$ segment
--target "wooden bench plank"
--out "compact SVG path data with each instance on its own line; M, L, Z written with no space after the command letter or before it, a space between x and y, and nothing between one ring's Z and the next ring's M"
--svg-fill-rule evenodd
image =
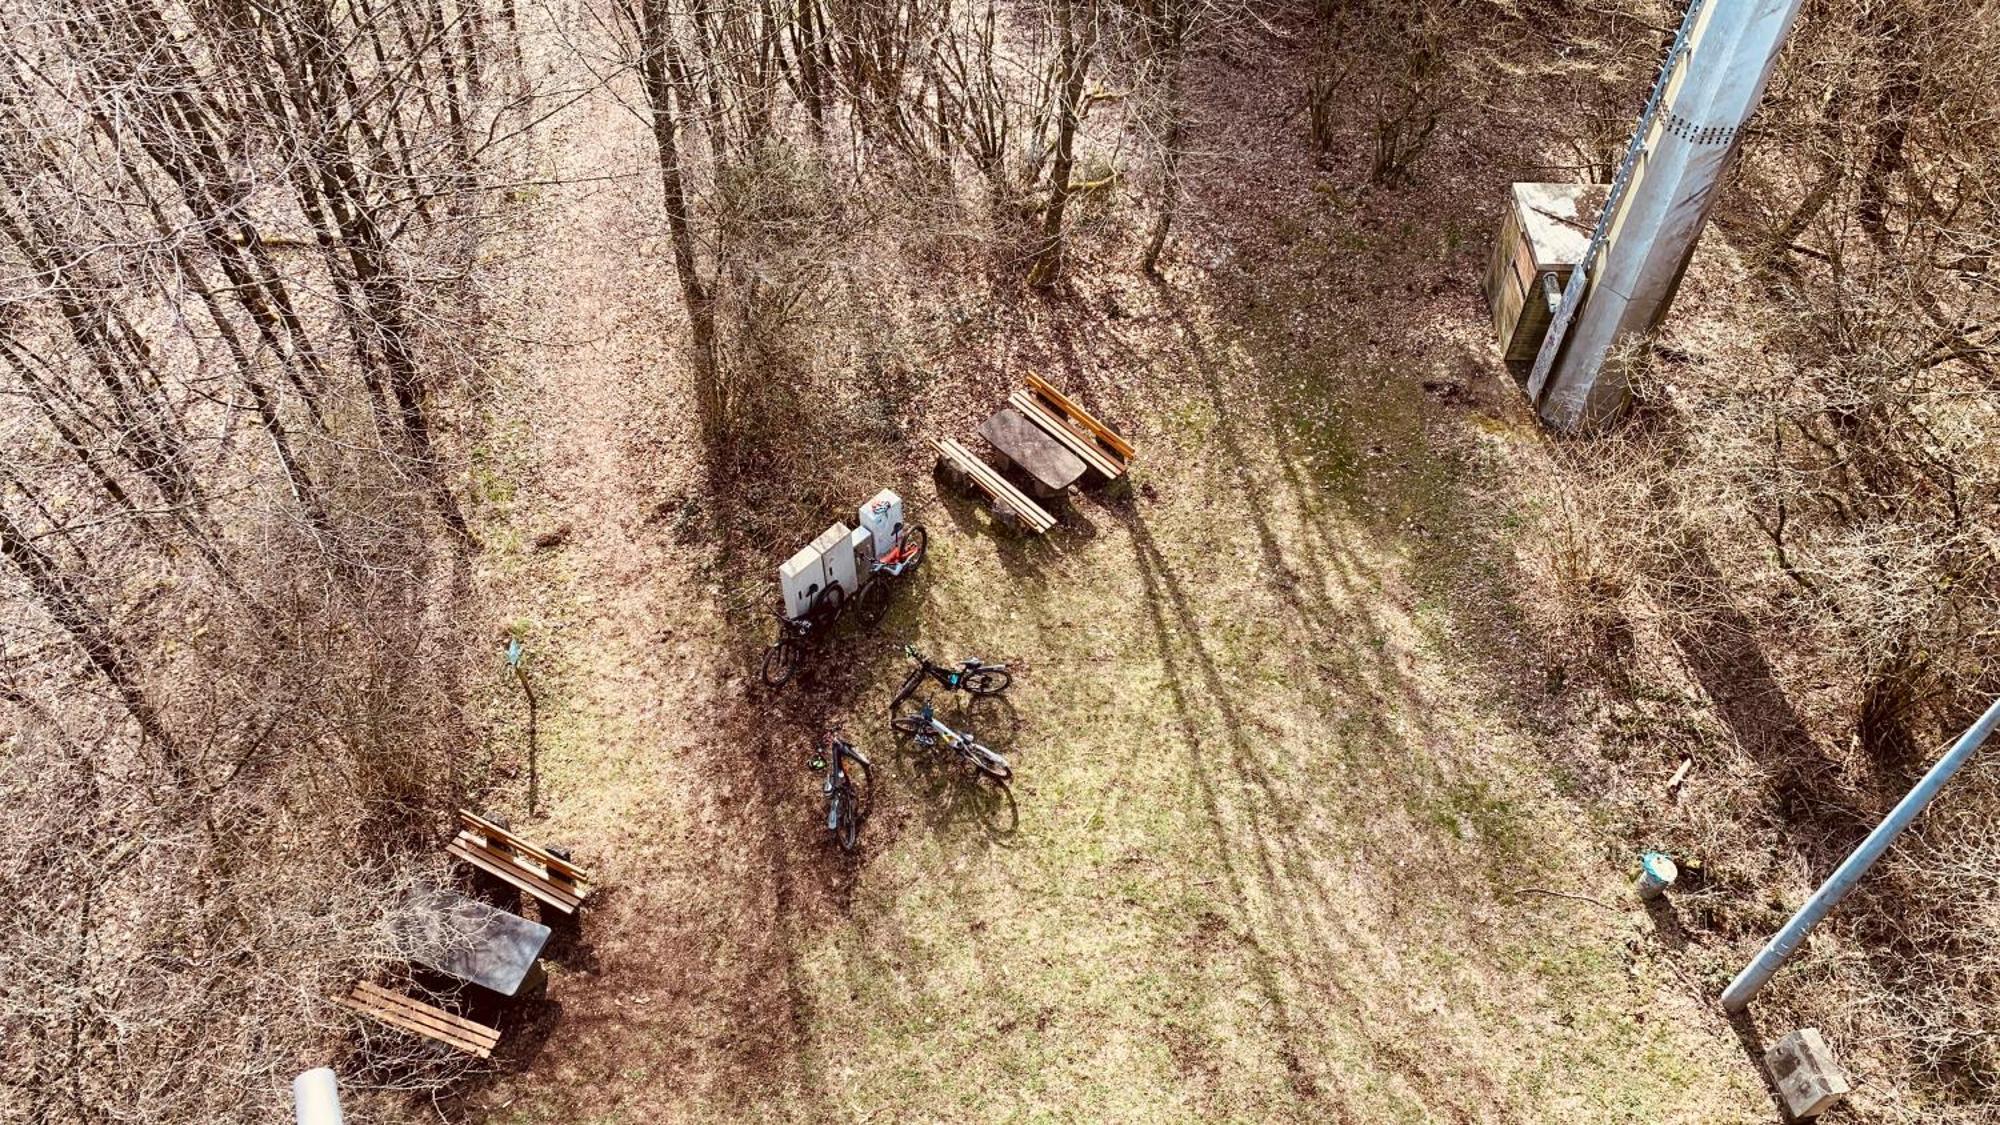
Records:
M410 995L392 990L373 982L363 981L357 983L349 997L371 1004L422 1017L440 1026L464 1033L470 1038L498 1040L498 1032L491 1028L450 1012Z
M525 891L567 913L573 913L582 900L581 895L542 877L531 869L513 861L512 857L482 845L480 838L462 831L448 846L447 852Z
M371 1007L361 1003L349 1003L349 1007L380 1022L445 1043L455 1048L486 1057L499 1043L499 1035L489 1029L482 1029L483 1034L471 1034L453 1026L440 1023L425 1012L390 1006Z
M1091 469L1107 479L1115 479L1124 473L1125 468L1105 453L1095 441L1086 438L1047 407L1043 400L1025 390L1016 390L1009 397L1009 404L1081 459Z
M336 1002L384 1024L438 1041L481 1058L489 1058L500 1037L498 1030L457 1017L417 1000L362 981L350 995L335 997Z
M965 474L992 498L1005 504L1026 522L1036 523L1026 509L1040 507L1005 479L996 468L974 455L956 439L947 438L933 441L947 460Z
M489 1058L497 1040L490 1043L468 1039L443 1031L393 1010L374 1010L351 1003L347 1005L380 1023L445 1044L450 1047L483 1058Z
M533 859L553 874L561 876L573 883L585 884L591 881L586 872L572 863L492 822L462 808L458 813L462 826L494 843Z
M1044 533L1055 526L1057 519L1006 480L994 468L972 454L953 438L940 438L931 442L944 459L964 472L998 503L1010 511L1034 534Z
M1028 389L1043 398L1056 410L1088 431L1122 462L1129 464L1136 454L1133 446L1124 438L1039 376L1031 373L1025 377Z
M356 984L352 997L402 1011L464 1034L469 1038L497 1042L499 1035L498 1030L451 1013L412 996L391 990L372 982L363 981Z
M448 854L464 861L535 897L546 904L567 913L574 913L581 900L568 892L539 880L534 872L511 862L469 842L463 837L454 840L447 850Z

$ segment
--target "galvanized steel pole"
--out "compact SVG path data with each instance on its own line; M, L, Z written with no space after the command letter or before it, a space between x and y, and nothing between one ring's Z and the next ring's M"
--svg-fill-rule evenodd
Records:
M1575 266L1530 378L1527 390L1543 421L1563 431L1586 432L1606 424L1625 406L1629 365L1624 349L1655 331L1668 311L1746 126L1758 106L1801 5L1799 0L1692 0L1619 169L1584 258Z
M293 1081L297 1125L343 1125L343 1111L339 1100L337 1078L331 1068L321 1067L298 1074Z
M1894 840L1919 815L2000 723L2000 698L1979 718L1839 867L1731 983L1720 998L1724 1009L1731 1014L1742 1012L1752 997L1801 945L1812 930L1853 887Z

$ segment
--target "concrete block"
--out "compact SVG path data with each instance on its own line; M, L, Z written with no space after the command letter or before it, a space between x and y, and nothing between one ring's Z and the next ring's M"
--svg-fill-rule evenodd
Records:
M1765 1062L1781 1095L1788 1113L1793 1120L1810 1120L1841 1102L1850 1091L1851 1086L1818 1029L1808 1027L1789 1033L1766 1051Z

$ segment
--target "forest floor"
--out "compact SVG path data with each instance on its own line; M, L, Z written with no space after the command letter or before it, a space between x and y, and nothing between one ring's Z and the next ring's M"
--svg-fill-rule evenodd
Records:
M525 637L537 706L531 746L523 698L494 674L493 798L536 836L572 844L604 889L555 942L548 996L464 1109L494 1123L894 1120L1720 1122L1773 1120L1774 1109L1734 1032L1675 964L1674 936L1629 894L1635 849L1551 768L1536 704L1547 690L1517 597L1517 548L1538 502L1518 488L1542 441L1493 352L1477 279L1507 175L1460 133L1441 139L1436 187L1404 194L1367 192L1356 168L1317 169L1266 91L1301 85L1284 52L1221 62L1200 93L1190 206L1161 282L1085 246L1061 296L1001 295L987 334L946 356L925 427L895 453L897 489L930 532L930 556L880 628L844 640L775 703L753 675L763 631L731 593L770 578L779 558L731 559L686 530L705 491L678 346L680 320L645 121L587 73L554 72L544 82L594 90L540 127L538 172L558 183L519 203L519 230L492 246L505 322L471 485L486 545L478 585L497 622ZM1008 538L973 503L936 493L919 449L930 432L961 435L1027 370L1039 370L1127 429L1140 450L1129 489L1081 494L1046 540ZM892 743L882 719L909 640L942 659L975 654L1016 668L1009 706L968 719L1017 764L1011 792L972 784ZM877 804L851 860L825 840L807 750L820 725L840 725L875 761Z

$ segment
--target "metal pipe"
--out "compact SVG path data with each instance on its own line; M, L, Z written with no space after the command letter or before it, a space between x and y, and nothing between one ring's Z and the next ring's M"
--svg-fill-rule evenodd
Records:
M1751 999L1798 948L1814 928L1854 886L1895 839L1919 815L2000 723L2000 698L1996 700L1924 776L1729 985L1720 998L1723 1008L1731 1014L1742 1012Z
M1552 271L1541 275L1541 289L1545 303L1552 316L1560 311L1564 292L1563 284L1557 280L1556 276Z
M1543 421L1564 432L1589 432L1608 424L1627 404L1634 343L1649 338L1666 315L1748 123L1759 104L1803 0L1709 0L1691 4L1681 33L1607 200L1584 259L1573 269L1564 304L1541 348L1527 389Z
M1529 398L1539 407L1557 359L1561 353L1572 318L1576 315L1591 283L1591 275L1597 268L1597 259L1652 131L1652 124L1685 54L1703 7L1703 0L1689 0L1681 21L1609 187L1586 250L1573 267L1537 355L1526 387Z
M343 1125L344 1116L339 1098L336 1075L330 1068L321 1067L303 1072L295 1077L293 1084L297 1125Z

